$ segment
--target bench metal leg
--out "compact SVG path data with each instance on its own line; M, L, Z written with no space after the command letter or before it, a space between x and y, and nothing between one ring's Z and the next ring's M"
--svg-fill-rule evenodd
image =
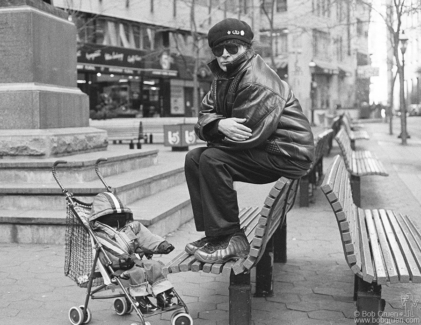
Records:
M361 201L360 176L357 176L351 175L351 184L353 200L356 206L361 207Z
M362 320L360 323L364 322L364 324L379 324L379 319L385 307L385 300L381 298L381 285L374 283L369 283L365 282L360 278L358 278L358 282L357 303L356 301L357 309L356 317Z
M354 278L354 289L353 300L356 301L357 301L358 291L358 281L359 277L355 275Z
M309 176L307 173L307 175L301 178L300 181L300 207L308 207L309 205Z
M356 146L355 143L355 139L351 139L351 149L354 150L355 150Z
M134 149L134 145L133 140L130 140L129 149Z
M250 275L248 272L247 274L243 273L235 275L232 270L230 275L229 298L229 325L251 325L251 292Z
M286 215L283 223L275 232L273 236L274 244L274 262L277 263L286 263L287 261L287 217Z
M256 286L255 297L266 297L273 296L273 272L274 256L273 258L274 252L274 242L273 237L268 241L265 250L260 260L256 266Z

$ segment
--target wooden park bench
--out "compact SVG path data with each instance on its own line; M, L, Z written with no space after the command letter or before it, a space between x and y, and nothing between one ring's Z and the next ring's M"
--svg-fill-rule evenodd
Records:
M307 173L300 180L300 207L308 207L309 205L310 197L313 197L314 191L317 186L320 182L323 175L323 156L327 153L330 141L332 140L334 131L332 129L328 129L317 136L315 147L315 156L314 161Z
M362 321L356 321L356 323L373 324L379 324L379 317L385 306L385 302L381 297L381 286L385 284L406 283L421 283L421 235L419 230L409 217L390 210L380 209L361 209L354 203L348 170L341 156L337 155L328 171L321 187L335 214L337 221L346 261L355 276L354 289L354 297L360 317L367 318Z
M250 274L251 268L256 267L256 287L254 296L259 297L271 296L273 292L273 261L286 263L286 214L294 205L298 184L298 180L293 181L282 177L273 186L260 211L258 207L251 207L243 209L240 213L240 223L245 232L251 247L248 257L229 261L223 264L212 264L199 262L193 256L183 252L176 257L164 267L164 274L190 271L195 272L201 271L207 273L219 274L230 276L229 297L229 325L251 325L251 295Z
M342 126L345 130L348 135L349 139L350 137L351 148L355 150L356 147L355 142L357 140L362 140L360 139L366 140L370 139L369 135L367 131L362 129L354 130L351 127L351 123L350 125L349 119L346 114L343 114L343 118L341 120L341 124Z
M360 198L361 194L360 181L361 176L377 175L388 176L388 174L381 161L379 161L369 150L352 150L350 140L344 128L341 129L335 138L340 148L342 156L345 162L346 167L351 176L351 185L355 204L359 207L361 202Z
M343 119L344 117L346 123L348 123L351 129L352 130L354 131L363 129L364 127L364 125L360 123L354 123L352 120L352 119L348 113L344 113L343 115Z
M114 144L119 143L123 143L123 141L129 141L129 148L134 150L134 142L136 142L137 150L142 148L141 140L147 141L144 133L143 128L142 121L139 122L128 123L120 124L112 124L101 126L101 128L106 130L108 135L108 140L113 142Z
M329 143L327 153L329 155L333 146L333 140L334 138L340 130L341 126L341 120L343 117L343 115L339 115L334 117L333 116L332 122L329 128L333 130L333 133L331 138L330 136Z

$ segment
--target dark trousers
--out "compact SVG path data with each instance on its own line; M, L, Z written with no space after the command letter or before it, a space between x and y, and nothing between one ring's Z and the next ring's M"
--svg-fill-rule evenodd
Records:
M206 236L213 236L228 235L240 230L239 219L239 210L237 196L233 182L237 181L256 184L264 184L274 182L282 176L292 179L300 178L310 166L310 163L293 162L283 157L270 154L261 149L254 149L239 151L229 151L216 148L201 147L189 151L186 156L185 167L186 179L190 195L196 227L197 231L205 231Z

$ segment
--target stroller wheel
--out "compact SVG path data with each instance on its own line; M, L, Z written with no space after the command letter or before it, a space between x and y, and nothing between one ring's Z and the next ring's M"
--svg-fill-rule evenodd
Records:
M83 324L84 318L84 314L81 308L79 307L71 307L68 314L69 321L74 325L79 325Z
M86 311L85 318L83 322L83 324L87 324L91 321L92 317L92 314L89 308L87 308ZM83 312L84 310L84 305L80 305L79 307Z
M173 314L171 317L171 325L193 325L193 320L190 315L184 312L176 311L178 312L173 313Z
M126 314L128 312L129 308L127 302L125 298L116 298L114 301L114 308L117 315L122 316Z
M131 314L133 312L134 308L130 301L126 298L127 305L128 305L127 309L128 309L126 313L127 314Z

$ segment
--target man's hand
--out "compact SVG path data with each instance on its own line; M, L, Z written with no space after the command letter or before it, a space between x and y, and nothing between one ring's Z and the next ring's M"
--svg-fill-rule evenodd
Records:
M222 132L226 136L231 139L237 141L243 141L249 139L252 133L252 130L243 124L246 120L245 118L227 118L225 119L221 119L218 124L218 131Z

